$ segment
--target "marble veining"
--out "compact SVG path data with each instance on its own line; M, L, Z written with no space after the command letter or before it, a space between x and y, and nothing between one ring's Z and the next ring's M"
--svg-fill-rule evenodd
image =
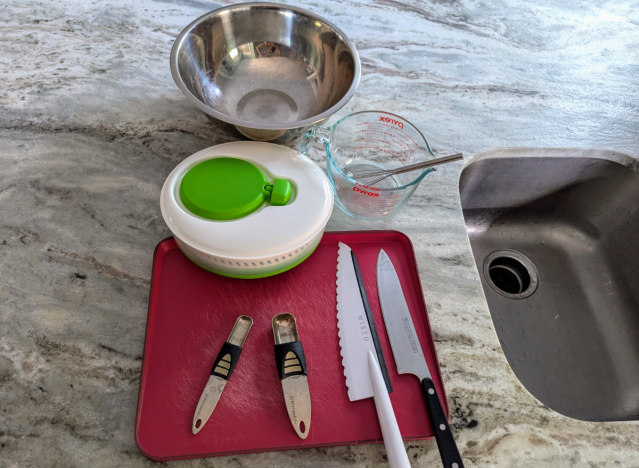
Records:
M181 29L201 14L228 3L199 0L82 1L74 0L44 2L7 0L0 7L0 376L0 467L131 467L156 465L137 451L133 437L153 248L170 234L159 212L159 194L164 179L181 160L202 148L234 139L214 126L181 95L171 79L168 62L171 44ZM608 2L425 0L336 0L300 2L288 0L334 21L354 42L362 58L363 76L356 95L335 119L353 111L379 109L402 115L421 128L439 155L461 150L468 156L489 148L509 146L601 147L636 155L639 140L637 94L639 35L638 3L628 0ZM451 410L451 424L467 467L639 467L639 427L637 423L586 423L568 419L544 407L518 383L500 350L467 240L457 194L460 161L429 174L403 211L393 219L376 223L357 222L336 209L327 227L331 230L388 228L407 232L414 244ZM173 462L176 467L387 467L382 444ZM433 440L406 444L413 467L442 466ZM321 148L314 147L309 156L324 165Z

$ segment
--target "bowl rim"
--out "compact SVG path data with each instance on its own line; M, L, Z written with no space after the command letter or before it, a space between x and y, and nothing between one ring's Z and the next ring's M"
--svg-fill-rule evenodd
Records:
M205 113L219 120L241 127L266 130L286 130L299 128L314 124L328 118L344 106L352 97L358 87L361 76L361 63L359 55L355 47L342 30L326 19L308 10L294 6L269 2L248 2L235 4L213 10L199 17L186 26L179 34L174 42L170 56L170 68L173 79L180 90L192 104ZM257 125L253 122L233 118L214 109L202 102L187 88L178 71L177 60L178 52L181 48L184 40L194 27L210 17L216 16L226 11L237 10L245 10L254 7L297 12L322 22L339 34L353 55L355 68L352 82L346 94L334 105L325 111L307 119L279 124L266 123Z

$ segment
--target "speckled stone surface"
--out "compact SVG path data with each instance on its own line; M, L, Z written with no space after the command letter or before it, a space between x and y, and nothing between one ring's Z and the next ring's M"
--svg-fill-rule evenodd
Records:
M211 125L177 90L169 73L168 58L173 39L189 21L221 4L201 0L151 1L5 1L0 5L0 439L0 467L134 467L155 465L135 449L134 427L153 248L170 234L159 213L159 194L164 179L178 162L202 148L232 139ZM338 116L357 110L380 109L403 115L422 129L438 152L462 151L467 155L499 146L582 146L606 148L638 154L639 3L628 1L605 2L384 0L291 2L333 20L354 41L362 57L363 75L359 90ZM335 210L329 230L387 228L403 230L413 240L452 412L451 423L467 467L639 467L639 425L635 423L586 423L568 419L544 407L521 386L508 366L497 340L465 233L456 189L461 162L444 167L427 177L400 216L382 223L360 223ZM260 454L170 463L177 467L387 467L383 445ZM434 440L407 444L413 467L441 467ZM324 159L318 147L310 155L321 163Z

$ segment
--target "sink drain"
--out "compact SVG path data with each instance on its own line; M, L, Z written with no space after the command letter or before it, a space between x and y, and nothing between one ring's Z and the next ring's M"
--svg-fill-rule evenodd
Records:
M495 251L487 257L484 263L484 277L489 286L498 293L503 296L512 299L523 299L528 297L534 293L538 285L539 279L538 273L533 263L525 256L518 252L510 250Z

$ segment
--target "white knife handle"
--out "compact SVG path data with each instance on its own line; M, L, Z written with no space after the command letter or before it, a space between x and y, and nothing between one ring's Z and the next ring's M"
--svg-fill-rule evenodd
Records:
M410 465L407 454L388 393L379 365L372 351L368 350L368 365L371 384L373 391L375 404L387 454L390 468L410 468Z

